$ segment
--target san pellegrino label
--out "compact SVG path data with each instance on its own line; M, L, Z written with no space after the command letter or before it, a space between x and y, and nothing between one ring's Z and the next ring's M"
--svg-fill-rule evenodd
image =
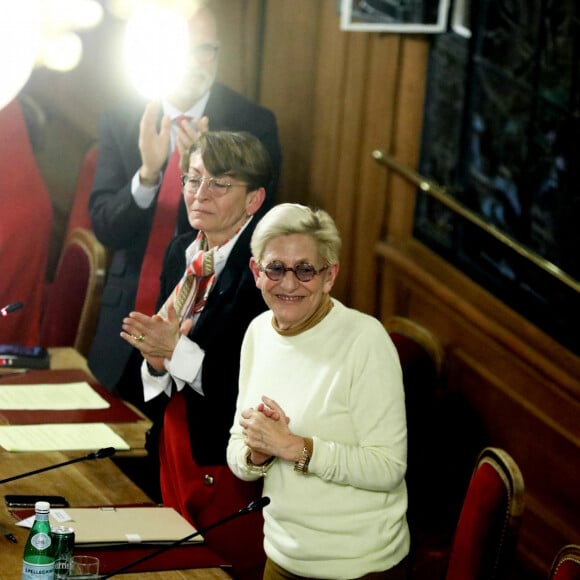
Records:
M54 580L55 574L55 565L51 547L52 542L49 515L50 505L46 502L37 502L35 506L35 519L24 549L22 573L22 580Z
M22 580L36 580L40 579L45 580L54 580L54 563L46 564L32 564L25 562L23 563Z

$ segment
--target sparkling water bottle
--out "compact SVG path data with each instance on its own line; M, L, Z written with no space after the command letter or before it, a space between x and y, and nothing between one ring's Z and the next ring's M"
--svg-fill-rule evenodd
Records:
M47 502L40 501L35 503L35 520L24 549L22 575L22 580L54 580L54 557L52 548L51 529L49 519L50 504Z

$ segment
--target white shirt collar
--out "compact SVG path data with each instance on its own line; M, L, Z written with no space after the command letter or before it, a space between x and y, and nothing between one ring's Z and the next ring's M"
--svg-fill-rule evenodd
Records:
M169 116L172 121L183 114L194 119L199 119L202 117L211 93L211 91L209 91L187 111L181 111L164 99L162 102L163 113Z

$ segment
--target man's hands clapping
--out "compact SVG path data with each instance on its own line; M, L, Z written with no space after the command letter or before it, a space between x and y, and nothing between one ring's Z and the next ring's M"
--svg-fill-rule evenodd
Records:
M171 134L171 120L166 114L162 118L160 128L156 127L161 108L161 101L151 101L146 107L140 122L139 145L142 163L139 173L142 184L157 184L162 169L168 157ZM202 133L208 131L208 117L203 117L199 119L193 119L188 122L182 121L178 129L176 144L182 160L181 167L184 167L183 159L188 161L187 156L192 143L197 140Z

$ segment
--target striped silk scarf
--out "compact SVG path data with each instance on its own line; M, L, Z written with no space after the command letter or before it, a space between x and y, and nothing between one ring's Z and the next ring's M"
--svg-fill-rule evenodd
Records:
M172 301L179 318L180 322L201 312L206 303L210 291L215 281L214 262L214 249L207 250L207 240L204 234L200 231L194 243L194 256L191 262L187 267L184 275L158 313L167 319L167 307Z

